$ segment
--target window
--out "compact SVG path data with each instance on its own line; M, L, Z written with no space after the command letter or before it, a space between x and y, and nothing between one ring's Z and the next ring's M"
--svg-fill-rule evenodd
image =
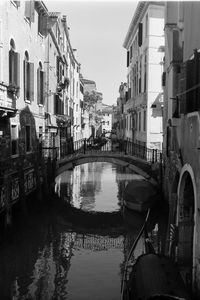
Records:
M38 104L39 104L43 105L44 103L44 90L45 84L44 86L45 80L45 73L46 72L42 71L42 65L43 64L39 63L39 66L37 70L37 98Z
M76 97L78 97L78 83L77 81L76 90Z
M62 81L63 71L63 66L61 60L59 56L58 55L56 59L57 61L56 65L57 75L57 81L58 83Z
M14 155L18 154L18 129L17 125L11 125L11 154Z
M29 56L27 51L25 52L24 65L24 100L27 101L33 101L34 99L34 64L29 62Z
M39 126L39 136L38 134L39 139L41 139L43 134L43 127L41 126Z
M15 44L13 39L11 39L10 43L9 60L9 85L17 87L19 87L20 83L20 54L16 52L15 51Z
M146 51L144 58L144 92L146 92L147 86L147 81L146 83L147 79L146 80L147 76L147 53Z
M141 83L142 75L142 67L141 60L142 62L142 57L140 57L139 68L139 93L141 93L142 89L142 81Z
M131 44L130 51L130 61L132 58L132 54L133 50L132 52L133 48Z
M142 44L143 32L143 24L141 23L139 23L138 32L138 45L140 48Z
M139 112L139 131L141 131L141 112Z
M143 131L146 131L146 111L144 111L143 122Z
M44 36L47 34L47 23L48 17L44 15L41 13L39 13L38 16L38 33ZM51 45L50 46L51 48Z
M19 6L20 8L20 1L13 1L18 9Z
M109 125L109 121L107 121L107 125Z
M26 152L30 152L31 150L31 132L30 127L28 124L26 127L26 134L25 138L26 146Z
M35 4L33 0L29 0L31 1L25 1L25 16L29 21L30 22L34 22L35 10Z
M148 14L146 14L146 18L145 27L145 34L147 38L148 32Z
M76 104L76 112L78 112L78 104Z
M129 51L127 51L127 68L129 65Z

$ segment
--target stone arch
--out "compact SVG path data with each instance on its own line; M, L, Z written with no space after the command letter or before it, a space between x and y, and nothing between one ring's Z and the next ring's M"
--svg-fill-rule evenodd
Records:
M128 162L125 156L124 160L122 155L118 156L113 156L107 155L109 156L102 155L104 156L95 155L91 153L90 155L85 155L77 157L76 156L67 161L63 162L59 165L56 173L57 176L66 170L72 169L74 167L78 165L87 163L92 162L108 162L119 165L129 168L137 174L141 176L150 182L157 187L158 187L158 182L152 177L150 175L147 170L143 170L142 166L138 166L133 162Z
M177 252L176 250L177 259L182 275L188 287L192 288L194 276L195 248L196 232L195 228L196 220L196 209L197 205L196 192L196 185L192 168L188 163L182 169L180 176L178 187L178 192L177 215L176 223L178 230Z

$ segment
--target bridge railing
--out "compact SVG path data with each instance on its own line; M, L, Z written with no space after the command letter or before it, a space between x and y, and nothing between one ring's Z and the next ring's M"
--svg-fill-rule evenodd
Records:
M102 152L119 153L127 155L134 156L151 163L157 163L155 162L162 163L162 151L157 149L151 149L139 144L133 142L129 140L117 139L112 139L114 140L103 138L98 138L96 139L84 139L76 141L67 141L61 144L60 153L60 158L68 157L66 156L71 155L75 155L79 153L85 154L90 153L98 152Z

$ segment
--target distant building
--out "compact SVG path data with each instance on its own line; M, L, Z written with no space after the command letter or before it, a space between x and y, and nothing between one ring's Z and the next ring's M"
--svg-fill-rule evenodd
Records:
M117 134L118 138L126 138L125 133L125 126L126 128L125 120L124 106L126 102L127 92L127 83L123 83L122 81L119 87L119 97L117 99L117 108L119 115L119 124Z
M91 133L92 137L100 136L102 132L101 127L102 127L101 123L102 115L101 117L102 105L102 101L103 97L102 93L97 91L96 84L94 81L86 79L83 78L82 81L84 85L84 104L85 108L87 105L87 110L89 110L89 122L91 129ZM87 97L87 102L86 100Z
M109 132L110 133L112 129L112 122L113 108L112 106L104 104L102 104L102 133L104 133Z
M159 52L160 48L164 46L164 2L150 2L139 2L131 22L123 45L127 50L127 88L126 101L124 105L125 123L125 137L131 139L138 144L146 146L150 148L162 149L162 114L153 114L152 105L155 100L162 91L161 80L162 71L163 52Z

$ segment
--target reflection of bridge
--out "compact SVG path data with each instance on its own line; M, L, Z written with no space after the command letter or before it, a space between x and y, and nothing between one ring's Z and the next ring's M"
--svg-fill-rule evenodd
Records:
M72 207L70 203L66 203L61 200L57 202L60 203L59 211L60 217L61 215L60 225L65 227L66 225L67 231L70 227L71 231L75 231L81 233L85 233L98 234L104 236L108 235L111 236L119 235L124 233L123 220L122 215L120 211L114 212L93 212L85 211L75 207Z
M68 234L67 233L64 239L65 239L65 244L69 244L73 243L73 247L74 249L79 248L91 250L95 251L99 251L113 249L123 249L123 247L124 237L122 236L115 237L107 236L91 235L85 234L77 234L73 233L73 236Z
M91 143L85 139L73 143L73 147L70 148L74 150L68 151L69 149L66 145L62 145L61 157L58 161L58 174L67 169L71 169L75 166L80 164L97 161L106 161L122 165L127 166L134 171L149 180L153 177L157 181L161 174L160 173L161 169L160 166L162 162L162 154L160 150L154 149L148 149L147 147L136 144L130 141L122 140L110 140L101 146L95 145L95 147L91 148Z

